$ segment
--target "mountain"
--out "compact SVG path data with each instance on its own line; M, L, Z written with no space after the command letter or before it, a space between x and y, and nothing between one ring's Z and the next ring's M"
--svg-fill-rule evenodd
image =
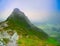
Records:
M17 8L15 8L9 17L8 17L6 21L2 22L0 22L0 35L1 33L0 38L3 36L2 40L3 38L5 43L6 42L9 46L10 43L11 45L11 43L16 45L17 43L18 45L19 46L51 46L60 45L60 43L57 43L57 40L49 36L48 33L44 32L46 31L41 28L36 27L35 25L30 22L27 16L25 16L25 14ZM11 42L10 39L13 38L14 43ZM17 39L15 42L16 37ZM8 39L6 38L9 37ZM7 36L7 34L8 34L8 35ZM8 43L9 43L9 44L8 44Z
M6 28L4 29L9 29L16 30L16 32L20 35L21 34L25 35L23 34L27 34L36 36L41 39L47 39L49 36L44 32L42 32L44 31L38 28L30 22L28 18L27 19L27 15L26 17L25 14L17 8L15 8L12 13L7 19L5 22L7 22L8 25L10 25Z

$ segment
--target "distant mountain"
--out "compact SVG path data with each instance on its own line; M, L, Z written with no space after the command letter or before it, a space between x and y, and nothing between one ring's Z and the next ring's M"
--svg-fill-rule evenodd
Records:
M60 24L44 24L37 27L39 27L40 28L51 37L53 37L57 39L59 42L60 40Z
M8 29L17 30L15 31L19 34L25 34L34 35L41 39L47 39L49 36L42 30L38 28L31 23L27 17L26 15L25 17L25 14L17 8L15 8L12 13L7 19L5 22L7 22L8 25L10 25L6 28L4 29Z

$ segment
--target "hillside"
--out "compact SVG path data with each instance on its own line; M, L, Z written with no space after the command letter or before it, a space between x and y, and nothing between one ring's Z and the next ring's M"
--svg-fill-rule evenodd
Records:
M8 17L6 21L0 23L0 35L1 33L0 37L1 39L0 40L3 39L3 40L5 43L6 45L7 43L7 46L11 45L14 46L13 44L15 44L15 46L57 46L58 45L56 40L48 35L48 34L41 29L37 28L36 26L31 23L27 17L26 15L25 17L25 14L17 8L15 8L9 17ZM2 36L3 36L4 37L2 37Z

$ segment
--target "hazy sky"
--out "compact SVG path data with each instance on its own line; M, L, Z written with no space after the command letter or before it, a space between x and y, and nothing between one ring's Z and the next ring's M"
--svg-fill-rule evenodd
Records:
M59 11L60 13L60 0L0 0L0 20L5 19L10 15L14 8L18 8L26 14L26 17L27 15L29 19L33 22L38 23L51 22L59 22L60 20L59 21L60 16Z

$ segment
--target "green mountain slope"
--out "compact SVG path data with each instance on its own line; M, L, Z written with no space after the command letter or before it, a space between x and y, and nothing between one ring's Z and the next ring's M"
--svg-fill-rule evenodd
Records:
M15 29L16 30L18 34L22 34L20 33L25 34L34 35L41 39L47 39L48 37L48 35L44 32L42 32L44 31L40 29L33 25L28 19L23 12L19 11L19 9L15 8L11 15L7 18L6 22L8 22L9 27L8 25L7 30L8 28Z

